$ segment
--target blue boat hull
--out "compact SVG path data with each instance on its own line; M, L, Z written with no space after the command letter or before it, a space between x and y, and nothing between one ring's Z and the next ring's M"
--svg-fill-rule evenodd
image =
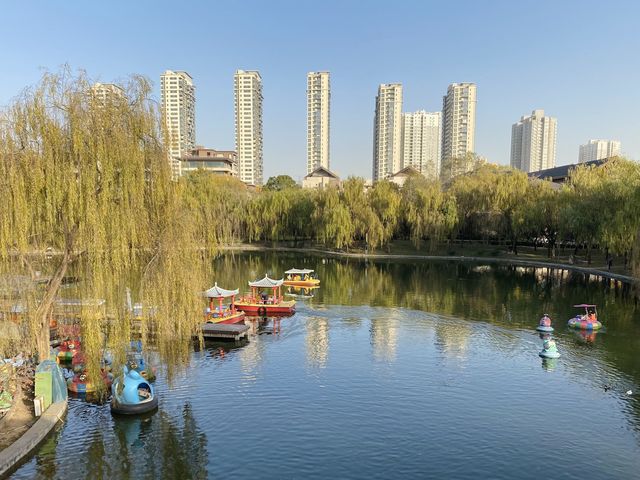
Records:
M113 398L111 404L111 413L117 415L137 415L153 411L158 408L158 399L154 396L153 398L147 401L135 404L123 404L118 402Z

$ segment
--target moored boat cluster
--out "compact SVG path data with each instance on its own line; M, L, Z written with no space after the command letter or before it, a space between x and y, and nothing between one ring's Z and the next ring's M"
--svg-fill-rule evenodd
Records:
M86 361L79 330L72 326L60 326L58 333L61 340L56 351L57 361L63 369L68 391L77 395L90 395L107 391L111 394L111 412L117 415L134 415L150 412L158 408L158 398L152 384L156 376L156 368L148 364L140 341L132 342L127 352L127 360L120 375L114 376L111 370L112 362L108 351L101 361L100 376L96 383L89 380L89 376L85 367ZM284 299L282 286L305 289L306 297L310 289L319 288L320 280L313 276L313 270L303 269L292 269L284 273L286 277L275 281L266 274L264 278L248 282L250 291L241 296L239 289L227 290L216 284L202 294L209 300L204 315L206 324L214 324L231 325L243 323L248 319L255 318L292 316L295 312L296 301L292 299Z
M585 309L585 313L576 315L575 317L570 319L567 323L570 328L578 329L581 333L585 333L584 338L588 341L592 341L596 331L602 327L601 323L597 318L596 305L590 304L578 304L573 307ZM536 329L540 334L540 336L543 341L542 349L538 355L544 359L558 359L561 355L558 350L556 340L552 338L551 334L554 330L550 316L545 313L541 318Z
M319 287L320 280L313 275L314 271L309 269L290 269L285 272L285 277L279 280L273 279L266 274L264 278L248 282L251 291L240 297L239 289L227 290L220 287L215 283L213 287L202 294L209 299L209 304L205 312L205 319L207 323L235 324L243 322L246 316L262 317L281 316L287 316L295 314L296 301L284 299L282 287L286 286L302 288L305 293L310 289ZM231 299L226 304L227 299Z

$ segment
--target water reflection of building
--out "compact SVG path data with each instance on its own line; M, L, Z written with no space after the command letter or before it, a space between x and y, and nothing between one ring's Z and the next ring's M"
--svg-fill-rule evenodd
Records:
M307 362L312 365L317 367L324 368L328 359L329 341L329 322L327 318L317 317L310 317L306 322L306 326L307 334L305 340Z
M237 354L239 359L241 371L242 371L244 380L249 380L254 381L257 377L256 371L263 360L265 352L265 347L264 342L260 341L259 337L256 337L242 348L238 349Z
M469 324L462 322L457 322L441 321L436 324L435 330L436 336L436 345L446 357L454 358L466 359L469 340L472 332L472 328Z
M384 310L388 314L381 318L375 318L371 319L370 333L371 343L373 351L373 355L376 360L394 361L396 357L396 352L398 340L398 311L393 309Z

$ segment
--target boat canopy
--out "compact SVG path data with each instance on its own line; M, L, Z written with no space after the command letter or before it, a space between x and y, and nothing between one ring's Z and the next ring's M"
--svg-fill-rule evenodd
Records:
M218 287L217 282L216 282L213 287L208 290L204 292L204 296L211 298L225 298L240 294L239 293L239 289L232 290L228 290Z
M282 285L285 279L275 280L270 278L266 274L264 278L253 282L248 282L249 286L255 288L274 288L278 287Z
M579 308L596 307L596 305L590 304L576 304L578 305L574 305L574 307Z
M285 271L285 274L300 274L304 275L305 274L309 274L314 272L314 270L308 269L296 269L295 268Z

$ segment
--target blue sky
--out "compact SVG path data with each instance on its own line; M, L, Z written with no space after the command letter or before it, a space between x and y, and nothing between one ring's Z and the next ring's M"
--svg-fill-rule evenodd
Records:
M236 69L258 69L263 77L265 177L286 172L299 180L306 172L306 72L329 69L332 75L331 168L341 175L371 176L373 111L378 84L400 82L404 85L404 111L439 110L448 83L470 81L478 85L476 151L494 163L509 164L511 124L538 107L558 118L558 165L577 162L578 145L593 137L619 139L627 157L640 160L640 26L640 2L605 1L384 1L191 1L4 1L0 13L0 59L2 67L0 105L7 105L24 87L36 83L44 69L55 70L64 63L86 70L91 77L108 83L138 72L151 78L158 92L159 76L166 69L187 70L196 80L197 143L214 148L233 149L233 74Z

